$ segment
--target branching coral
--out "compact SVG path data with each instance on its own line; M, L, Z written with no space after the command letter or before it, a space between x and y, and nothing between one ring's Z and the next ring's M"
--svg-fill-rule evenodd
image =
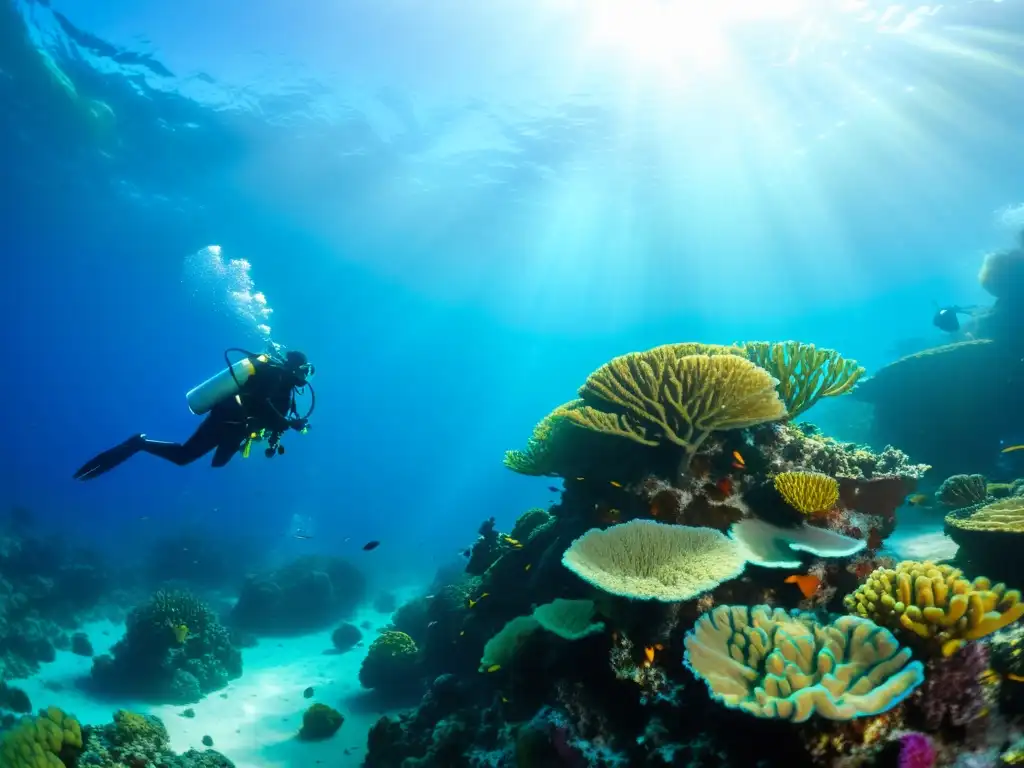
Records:
M713 431L743 428L784 418L787 411L774 389L775 381L767 372L739 356L732 354L704 354L678 355L679 345L667 345L644 352L632 353L615 358L590 375L579 394L589 406L617 414L617 420L641 426L647 442L652 440L668 442L684 448L679 473L686 473L690 460L702 443ZM581 426L593 428L580 410L567 412L567 417Z
M864 618L843 616L823 626L811 615L763 606L720 606L701 617L685 639L685 663L690 670L707 684L711 696L726 706L763 718L776 718L802 722L815 715L833 720L845 720L885 712L905 699L923 680L922 663L911 660L911 650L901 647L892 633Z
M56 707L51 706L36 716L22 718L15 726L0 736L0 765L4 768L62 768L66 765L72 765L74 756L81 751L83 744L81 728L77 720Z
M981 576L972 582L962 577L962 571L945 564L937 565L930 562L903 561L893 569L879 568L852 594L844 597L844 603L850 612L873 620L884 626L904 631L946 656L956 652L965 642L986 636L1018 620L1024 613L1020 592L1006 589L1004 584L993 584Z
M791 419L811 408L821 398L842 395L852 390L866 371L853 360L847 360L833 349L818 349L813 345L794 341L778 342L746 342L743 346L746 351L748 359L767 371L778 380L778 390Z
M805 515L814 515L830 510L839 499L839 483L833 478L820 473L796 471L779 473L773 480L774 487L788 504Z
M563 555L563 564L581 578L604 592L633 599L678 602L692 599L741 573L746 565L742 547L715 529L661 524L653 521L639 519L605 529L592 529L574 541Z
M988 495L987 485L985 477L979 474L957 474L945 479L936 492L935 496L942 505L958 509L969 507L984 501Z

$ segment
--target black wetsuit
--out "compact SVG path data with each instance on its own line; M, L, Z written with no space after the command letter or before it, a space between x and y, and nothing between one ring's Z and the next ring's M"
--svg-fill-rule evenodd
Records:
M221 467L227 464L253 433L262 430L278 435L290 428L301 429L305 422L295 418L294 388L305 383L291 372L277 365L264 363L257 365L256 371L241 388L239 394L216 404L190 438L184 444L149 440L143 435L136 435L123 443L98 455L82 466L74 475L75 479L88 480L105 473L139 452L149 453L181 466L191 463L213 450L212 467Z

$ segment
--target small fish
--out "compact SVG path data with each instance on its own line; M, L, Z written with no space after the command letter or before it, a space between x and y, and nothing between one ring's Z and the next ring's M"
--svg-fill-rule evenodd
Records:
M644 648L644 651L646 664L649 665L653 662L655 654L655 649L652 645Z
M351 541L351 537L347 537L344 539L344 543L349 543L347 542Z
M531 569L532 565L533 564L528 564L524 567L524 571L528 571L527 572Z
M504 703L508 703L509 701L509 699L507 697L503 696L502 695L501 700Z
M1017 451L1024 450L1024 444L1019 444L1017 445L1010 446L1001 450L1003 454Z
M731 496L733 491L733 484L732 479L728 477L724 477L715 483L715 487L723 494L726 496Z
M660 643L657 643L653 646L656 651L663 651L665 646Z
M189 628L185 624L181 624L174 627L173 628L175 638L178 644L183 644L189 636Z
M736 469L745 469L746 467L745 461L742 455L737 451L733 451L732 454L733 462L732 466Z
M465 635L465 630L461 630L463 631L460 631L459 636L461 637Z
M925 505L929 498L928 494L919 493L911 495L907 498L907 502L912 506L920 506Z
M493 673L498 671L502 668L500 664L493 664L486 669L486 673Z
M468 607L472 608L478 603L490 594L486 592L480 595L476 600L468 599Z
M582 481L586 478L582 477L576 477L575 479L578 481Z
M305 540L309 540L313 538L313 536L302 533L297 533L293 535L295 539Z
M431 629L439 623L437 620L435 620L428 623L427 628L427 629Z
M1016 675L1018 674L1009 673L1005 675L1005 678L1010 680L1014 682L1024 682L1024 676Z
M503 540L507 543L514 548L522 548L523 544L519 541L509 536L502 536Z
M803 575L792 575L786 578L783 582L797 585L801 592L805 598L811 598L818 590L822 581L818 577L808 574Z
M467 547L460 553L462 557L469 558L471 555L471 547Z
M149 520L150 519L149 516L144 515L139 517L138 520L143 521Z
M367 543L361 548L365 551L371 551L375 549L380 545L380 541L373 540Z
M559 492L559 489L555 486L549 486L548 489L550 492L555 493Z
M617 488L623 488L622 484L616 481L610 481L610 485Z
M304 689L303 693L303 697L307 699L314 697L314 688L311 686Z

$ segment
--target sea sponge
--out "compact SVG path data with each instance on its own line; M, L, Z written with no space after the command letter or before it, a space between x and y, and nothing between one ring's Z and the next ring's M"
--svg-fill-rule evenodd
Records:
M881 625L904 632L906 637L923 642L928 650L948 656L957 651L965 642L986 636L1020 619L1024 614L1024 604L1018 591L1008 590L1004 584L993 584L981 576L972 582L962 577L962 571L948 565L929 562L904 561L892 568L877 568L856 591L844 598L844 604L851 613L874 620Z
M864 618L845 616L823 626L813 615L761 605L752 607L724 605L704 614L684 639L686 667L705 682L712 697L729 708L737 709L762 718L774 718L802 722L815 715L833 720L846 720L885 712L904 700L924 679L923 664L911 660L911 649L901 647L893 634Z
M70 759L82 749L83 743L81 727L77 720L56 707L51 706L35 716L24 717L12 728L0 736L0 767L5 768L65 768L62 756Z
M778 380L778 390L791 420L811 408L820 398L837 396L851 392L866 370L854 360L847 360L833 349L817 349L815 345L792 341L780 342L747 342L742 345L749 360L765 370Z
M575 540L563 554L563 564L581 578L604 592L633 599L678 602L692 599L739 575L743 570L746 562L741 546L715 529L663 524L649 520L637 519L605 529L591 529Z
M958 509L968 507L983 502L988 496L986 478L980 474L956 474L945 479L936 492L935 497L942 505Z
M666 441L684 448L679 471L685 472L694 453L712 431L744 428L784 418L787 412L775 389L776 381L764 370L737 355L725 353L679 355L680 345L664 345L644 352L631 353L615 358L591 374L580 390L580 396L592 409L570 410L565 417L579 426L606 432L609 425L595 422L592 410L608 410L615 415L615 422L632 432L635 424L642 428L643 442Z
M415 668L418 656L418 647L410 636L401 631L385 631L373 641L360 668L359 675L360 683L366 688L395 687L408 681Z
M541 628L567 640L576 640L604 631L604 623L593 621L596 606L592 600L579 600L557 599L552 602L538 606L532 614Z
M864 549L867 545L864 540L852 538L821 527L805 525L789 528L774 525L758 518L745 518L730 527L729 537L740 546L747 561L762 567L791 569L800 567L802 563L799 553L807 553L821 558L850 556Z
M775 488L788 505L806 515L814 515L830 510L839 499L839 484L835 479L820 473L795 471L781 473L775 476L773 483Z
M514 617L496 634L485 644L479 668L483 672L495 666L499 667L508 665L513 659L519 648L528 637L541 628L539 621L532 615Z

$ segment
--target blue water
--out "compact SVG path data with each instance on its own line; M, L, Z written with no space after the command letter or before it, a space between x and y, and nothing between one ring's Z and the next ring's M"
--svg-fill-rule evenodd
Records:
M491 514L506 526L523 509L551 501L545 482L514 475L500 464L504 449L521 446L535 420L571 395L590 371L616 354L677 340L799 339L838 349L874 371L902 340L944 341L929 321L937 303L988 303L975 278L982 252L1010 241L996 212L1024 201L1022 8L1020 2L952 2L905 31L880 19L821 8L750 30L730 29L724 56L703 58L701 38L611 40L595 33L589 4L569 0L301 3L3 0L0 6L0 312L5 360L0 396L7 414L0 451L0 504L27 506L42 527L131 560L166 533L193 528L212 539L248 536L279 554L325 550L357 557L385 583L419 578L456 556ZM260 337L219 289L188 274L187 258L212 243L251 265L251 277L273 308L273 340L306 351L317 365L317 405L309 435L287 437L287 454L267 461L259 452L214 471L206 458L182 469L143 455L88 485L70 477L87 457L142 430L155 439L184 440L196 426L183 394L221 367L225 347L259 345ZM310 517L317 535L307 542L289 534L294 514ZM359 550L371 538L384 543L371 554Z

